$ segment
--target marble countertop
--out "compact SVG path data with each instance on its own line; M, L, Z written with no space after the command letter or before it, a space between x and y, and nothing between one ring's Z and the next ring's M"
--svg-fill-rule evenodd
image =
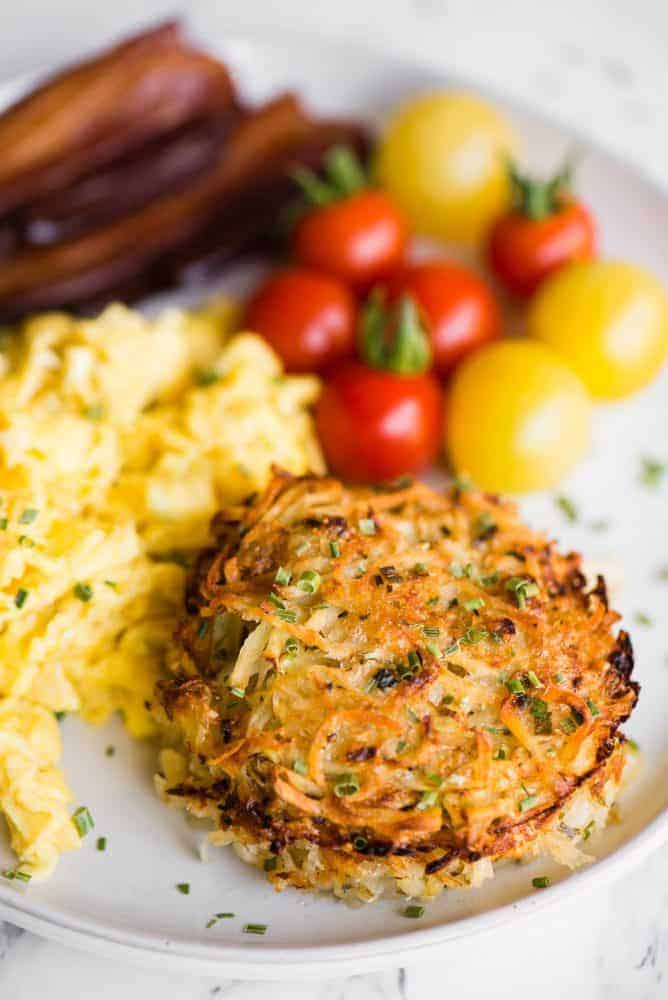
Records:
M258 0L222 4L212 0L191 0L182 5L199 34L221 34L228 30L296 29L328 37L361 38L397 51L422 56L548 111L637 163L668 187L668 66L665 55L668 38L668 7L663 0L563 0L557 5L529 0L391 0L342 0L330 5L287 0L277 5ZM46 995L52 1000L208 1000L212 998L295 1000L427 1000L456 990L457 997L531 997L539 987L542 1000L560 1000L569 993L576 998L654 1000L668 993L668 846L614 884L601 886L587 898L548 908L511 926L444 947L441 959L415 967L359 976L342 967L342 977L315 983L247 983L226 978L202 979L134 968L64 948L0 923L0 1000L29 1000ZM173 2L116 0L106 6L75 0L23 0L0 13L0 75L6 77L54 65L139 23L176 11Z

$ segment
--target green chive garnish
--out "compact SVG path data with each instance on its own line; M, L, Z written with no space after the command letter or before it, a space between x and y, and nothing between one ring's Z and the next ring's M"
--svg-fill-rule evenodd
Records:
M300 775L304 775L308 774L308 767L306 763L303 759L298 758L294 761L293 766L293 770Z
M471 599L464 602L464 606L466 610L473 611L477 611L485 605L485 600L481 597L476 597Z
M417 804L417 809L424 810L433 806L437 803L438 793L435 791L423 791L420 801Z
M293 656L297 654L299 648L299 644L298 640L294 636L289 636L285 643L285 650L288 655Z
M572 499L562 495L555 497L555 504L569 521L574 522L578 520L578 510Z
M506 681L506 686L509 692L514 695L522 695L526 693L524 686L522 682L519 678L512 678Z
M527 795L526 797L519 801L518 806L520 812L524 812L529 810L537 804L538 800L538 796L534 795Z
M363 535L371 536L376 534L376 522L371 518L364 518L359 520L358 525L359 530Z
M5 879L21 881L21 882L26 883L30 882L32 875L29 873L16 868L3 871L2 874Z
M272 856L265 859L263 863L263 868L265 872L270 872L276 869L278 860L276 856Z
M81 838L82 838L95 827L94 821L87 807L85 806L81 806L73 813L72 820Z
M346 773L339 776L337 782L334 786L334 792L337 797L346 797L354 794L359 791L360 785L357 776L352 773Z
M420 918L424 915L425 911L425 907L420 905L409 905L404 909L403 914L406 918L416 919Z
M107 837L101 837L97 839L96 846L97 850L103 852L106 850L107 841Z
M39 514L39 510L32 508L26 508L19 517L18 522L19 524L26 525L32 524L37 518Z
M281 566L277 570L275 577L276 584L283 586L289 585L292 577L291 571Z
M24 606L29 595L29 591L22 587L17 590L15 595L14 602L16 607L20 609Z
M278 618L288 623L296 623L296 611L290 610L283 608L277 608L275 613Z
M203 370L201 369L194 372L193 377L195 384L201 387L207 387L212 385L219 381L220 377L220 374L214 370Z
M276 608L283 609L285 608L285 604L277 595L273 593L269 593L267 598Z
M7 530L8 524L8 519L7 517L3 517L1 518L0 519L0 530Z
M548 876L540 876L532 879L532 883L533 887L537 889L541 889L548 888L551 884L551 878Z
M84 416L88 419L94 422L100 421L105 414L104 404L98 403L97 404L93 404L85 408L84 412Z
M641 479L642 483L651 488L656 488L660 486L668 468L668 464L656 460L652 458L642 458Z
M338 558L340 555L340 545L338 541L330 541L329 544L330 553L333 558Z
M74 586L73 591L74 595L81 601L85 603L89 602L93 596L93 590L90 584L82 582L79 582Z
M320 574L312 570L307 570L302 573L297 583L297 587L303 592L311 594L316 593L320 587L321 583L321 578Z
M232 687L229 692L239 699L245 698L245 689L238 687Z
M266 924L261 924L249 923L243 926L243 932L245 933L259 935L264 935L268 929Z

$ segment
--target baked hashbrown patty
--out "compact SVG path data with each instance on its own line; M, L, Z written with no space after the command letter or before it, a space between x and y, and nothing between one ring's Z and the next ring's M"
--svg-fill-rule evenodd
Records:
M617 729L635 706L639 686L630 679L634 659L628 634L611 630L619 616L609 609L603 578L588 590L578 553L560 554L552 542L523 525L514 505L491 495L455 487L444 496L417 482L380 489L346 487L333 478L278 476L261 496L217 515L213 527L218 546L202 555L190 586L173 665L175 678L160 685L159 699L185 753L168 761L159 784L167 797L216 820L218 842L235 842L246 859L263 866L274 884L353 891L364 899L376 895L389 876L408 894L432 895L445 885L474 884L489 873L490 861L548 850L567 861L576 859L575 844L608 815L624 765L623 737Z

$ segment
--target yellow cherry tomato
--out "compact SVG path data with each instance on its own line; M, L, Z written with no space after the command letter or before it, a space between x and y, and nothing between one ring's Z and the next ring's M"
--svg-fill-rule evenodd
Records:
M560 480L585 452L589 441L591 403L584 385L550 347L527 339L509 339L482 348L464 360L455 373L447 406L446 445L453 467L459 474L469 474L477 485L494 492L519 492L550 488Z
M390 122L378 150L376 167L378 179L410 217L417 231L444 239L477 242L483 237L491 222L503 212L511 200L506 160L516 148L514 133L505 118L486 102L468 93L452 91L424 95L403 105Z
M668 297L659 282L643 268L619 261L590 261L571 264L550 278L541 286L530 307L528 322L529 334L554 348L568 365L580 376L593 396L602 399L617 399L633 393L651 381L658 372L668 353Z

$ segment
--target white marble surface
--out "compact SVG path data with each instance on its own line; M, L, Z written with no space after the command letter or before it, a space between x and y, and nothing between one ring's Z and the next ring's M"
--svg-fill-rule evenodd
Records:
M566 0L556 3L537 0L341 0L331 4L301 0L192 0L181 5L202 37L232 28L257 30L292 29L333 37L353 37L422 56L543 108L596 137L668 185L668 4L663 0ZM588 898L549 909L516 925L446 947L439 962L364 976L352 976L315 983L245 983L224 978L202 979L137 969L62 948L0 923L0 1000L26 1000L46 996L53 1000L158 1000L205 1000L228 997L238 1000L429 1000L440 996L530 998L538 988L543 1000L574 998L652 1000L668 996L668 850L664 848L614 885L601 887ZM6 77L55 64L134 25L179 8L161 0L114 0L114 4L93 4L80 0L24 0L20 3L0 2L0 76Z

